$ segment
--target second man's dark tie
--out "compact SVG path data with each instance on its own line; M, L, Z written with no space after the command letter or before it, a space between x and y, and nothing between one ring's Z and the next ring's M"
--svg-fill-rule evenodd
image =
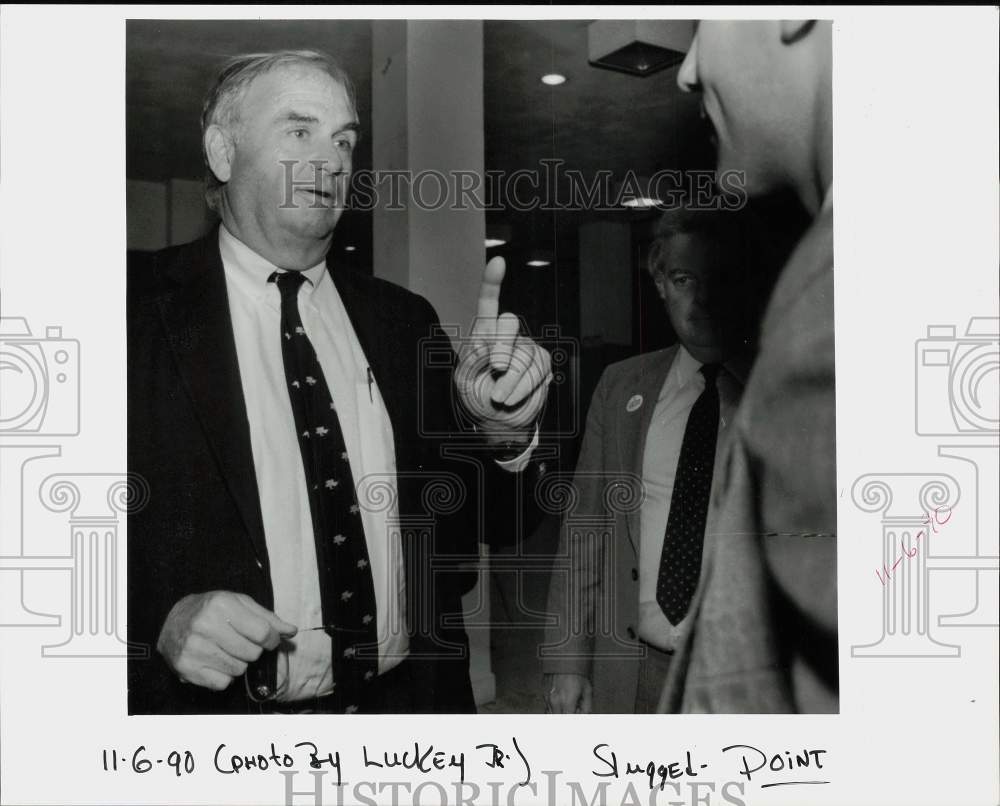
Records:
M306 334L298 308L298 291L307 278L298 271L271 274L281 293L281 338L283 362L308 489L318 565L323 622L332 641L334 695L338 710L354 713L363 707L366 692L377 675L377 630L375 593L365 535L344 438L331 394L311 343Z
M700 574L705 527L712 481L719 420L720 401L716 381L720 365L706 364L700 370L705 379L705 387L689 413L677 466L660 563L657 585L656 600L672 625L678 624L686 614L698 582Z

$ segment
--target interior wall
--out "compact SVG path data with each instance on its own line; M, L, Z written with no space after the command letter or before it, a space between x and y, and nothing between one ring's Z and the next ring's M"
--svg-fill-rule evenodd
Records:
M214 225L217 217L205 204L203 186L201 180L173 179L161 182L126 179L126 196L127 214L126 219L127 247L128 251L152 251L194 240L202 236Z

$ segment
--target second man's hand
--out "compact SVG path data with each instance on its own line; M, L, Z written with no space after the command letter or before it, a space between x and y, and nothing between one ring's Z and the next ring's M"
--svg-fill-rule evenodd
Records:
M518 316L511 313L499 314L499 296L506 269L504 259L497 257L487 263L483 276L475 318L469 339L463 341L455 374L455 383L464 408L491 444L528 446L535 425L544 406L548 386L552 378L550 353L520 331Z
M545 674L544 679L545 691L543 695L549 713L566 714L572 714L576 713L589 714L593 712L593 689L589 678L582 675L567 673Z

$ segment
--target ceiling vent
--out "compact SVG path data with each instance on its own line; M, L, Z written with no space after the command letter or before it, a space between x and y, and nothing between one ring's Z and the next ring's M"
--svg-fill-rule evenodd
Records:
M682 62L694 36L695 24L694 20L634 20L630 21L598 20L588 25L588 41L589 63L593 66L644 77Z

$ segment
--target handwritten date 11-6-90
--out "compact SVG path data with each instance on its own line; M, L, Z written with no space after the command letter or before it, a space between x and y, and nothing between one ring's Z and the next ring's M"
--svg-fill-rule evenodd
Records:
M195 764L194 756L190 750L172 750L163 757L159 758L152 758L146 755L146 745L141 745L132 752L131 757L114 748L107 748L102 751L102 764L105 772L117 772L119 768L119 759L123 770L130 770L135 773L142 774L146 773L163 764L172 769L177 777L194 772Z

